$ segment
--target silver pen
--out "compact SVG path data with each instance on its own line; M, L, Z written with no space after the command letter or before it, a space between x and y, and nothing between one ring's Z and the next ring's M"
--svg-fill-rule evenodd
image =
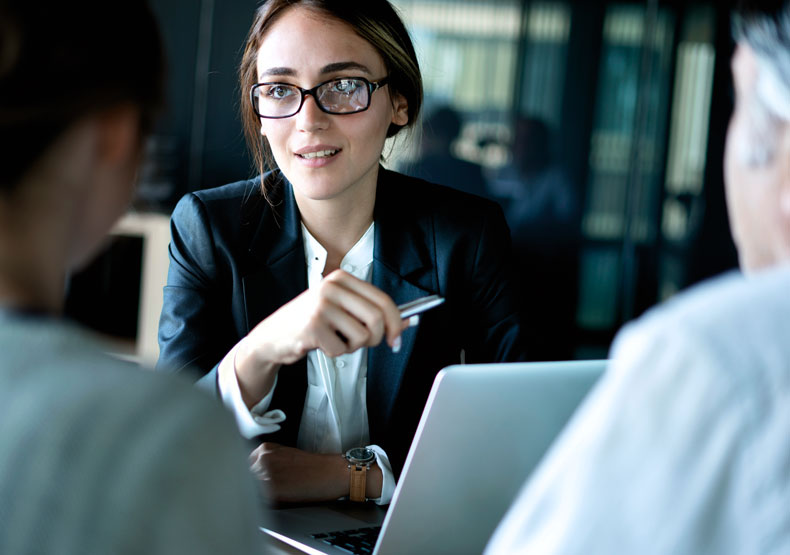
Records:
M445 299L436 294L423 297L397 306L400 313L401 318L405 319L435 307L443 303Z

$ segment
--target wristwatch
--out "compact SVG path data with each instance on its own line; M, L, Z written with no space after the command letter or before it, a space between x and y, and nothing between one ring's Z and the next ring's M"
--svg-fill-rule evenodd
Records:
M348 463L348 467L350 470L350 487L349 500L356 502L361 502L366 501L366 481L367 473L372 463L376 460L375 454L372 450L360 447L349 449L344 455Z

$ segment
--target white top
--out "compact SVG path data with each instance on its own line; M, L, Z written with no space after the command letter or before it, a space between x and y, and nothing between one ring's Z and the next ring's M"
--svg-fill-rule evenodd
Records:
M624 329L615 340L608 371L518 497L488 544L487 554L513 553L790 554L790 267L786 266L746 277L733 273L680 295Z
M319 350L312 350L307 355L307 371L308 385L297 443L298 449L318 453L345 453L349 448L365 446L374 451L383 474L382 495L375 501L379 504L389 504L395 487L394 475L386 453L377 445L369 445L369 432L366 399L367 369L367 347L332 359ZM270 393L249 411L242 399L233 363L235 355L235 348L228 353L219 366L219 389L224 402L233 412L241 432L247 438L278 431L286 416L282 409L269 410L276 382ZM340 268L364 281L370 281L374 246L374 222L341 261ZM309 288L317 286L323 278L327 252L309 232L303 224L302 230Z

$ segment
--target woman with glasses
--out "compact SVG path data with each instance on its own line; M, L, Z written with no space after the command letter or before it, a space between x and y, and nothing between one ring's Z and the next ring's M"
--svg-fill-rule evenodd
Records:
M250 460L275 499L282 501L326 500L343 497L389 503L436 372L452 363L524 359L523 339L510 278L509 232L497 204L386 170L380 164L386 140L413 126L422 102L422 82L414 50L401 20L387 1L271 0L259 7L249 34L240 69L243 119L248 140L260 168L261 177L187 195L179 202L172 217L171 261L159 334L162 364L201 369L200 383L216 391L235 414L243 434L259 443ZM402 319L396 306L435 293L447 301L417 318Z

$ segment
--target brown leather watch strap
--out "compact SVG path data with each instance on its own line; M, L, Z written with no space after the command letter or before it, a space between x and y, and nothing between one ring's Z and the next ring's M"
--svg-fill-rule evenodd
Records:
M350 487L349 500L356 502L361 502L366 501L366 485L367 465L359 466L352 464L350 466Z

